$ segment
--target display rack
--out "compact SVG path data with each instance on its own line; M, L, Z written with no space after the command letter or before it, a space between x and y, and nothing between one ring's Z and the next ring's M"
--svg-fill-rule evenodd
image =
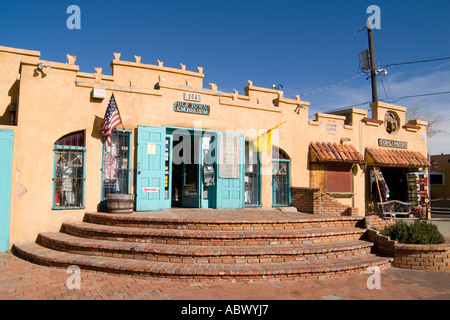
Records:
M424 171L420 171L416 172L408 172L407 174L408 196L409 202L416 206L425 207L429 207L430 203L428 191L428 174Z

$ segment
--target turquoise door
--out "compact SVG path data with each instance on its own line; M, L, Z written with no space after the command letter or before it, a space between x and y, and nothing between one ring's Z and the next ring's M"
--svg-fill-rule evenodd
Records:
M245 174L244 170L245 156L245 142L243 134L225 133L218 133L217 149L218 153L218 165L217 182L216 186L217 190L216 197L216 208L244 208L244 178Z
M164 206L165 184L165 162L166 132L165 127L150 127L138 126L137 135L138 142L137 151L136 193L136 210L140 211L161 210Z
M13 130L0 130L0 253L9 250L9 240L10 218L11 192L12 162L13 136Z

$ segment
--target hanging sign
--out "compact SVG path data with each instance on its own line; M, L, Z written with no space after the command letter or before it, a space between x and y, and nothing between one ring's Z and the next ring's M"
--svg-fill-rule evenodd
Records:
M399 141L383 139L378 139L378 145L381 147L391 147L396 148L407 149L407 142L405 141Z
M147 154L150 155L155 155L156 153L156 144L154 143L148 143L147 146Z
M179 112L204 115L210 116L210 106L208 105L199 104L187 102L183 102L177 101L176 103L175 101L173 108L175 112Z

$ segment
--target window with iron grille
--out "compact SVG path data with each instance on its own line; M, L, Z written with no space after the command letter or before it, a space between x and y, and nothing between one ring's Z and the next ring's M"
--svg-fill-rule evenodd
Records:
M281 206L289 206L291 203L290 170L290 161L289 157L285 151L275 146L272 146L272 204L274 207Z
M272 159L272 206L289 206L291 203L290 174L290 160L284 159Z
M111 146L109 147L103 148L102 182L102 197L104 201L108 194L126 194L130 193L130 175L131 171L130 166L130 147L131 131L127 130L120 130L116 129L112 132L111 141Z
M53 209L80 209L84 208L85 159L84 132L80 132L72 133L61 138L54 144L54 153L53 198Z

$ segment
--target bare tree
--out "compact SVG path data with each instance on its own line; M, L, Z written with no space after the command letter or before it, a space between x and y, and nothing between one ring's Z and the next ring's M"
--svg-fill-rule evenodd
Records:
M428 121L427 134L428 137L434 137L436 134L446 132L439 127L443 122L447 120L447 116L429 110L428 107L423 104L423 101L414 101L412 106L407 109L406 114L406 121L414 120L419 119L419 120Z

